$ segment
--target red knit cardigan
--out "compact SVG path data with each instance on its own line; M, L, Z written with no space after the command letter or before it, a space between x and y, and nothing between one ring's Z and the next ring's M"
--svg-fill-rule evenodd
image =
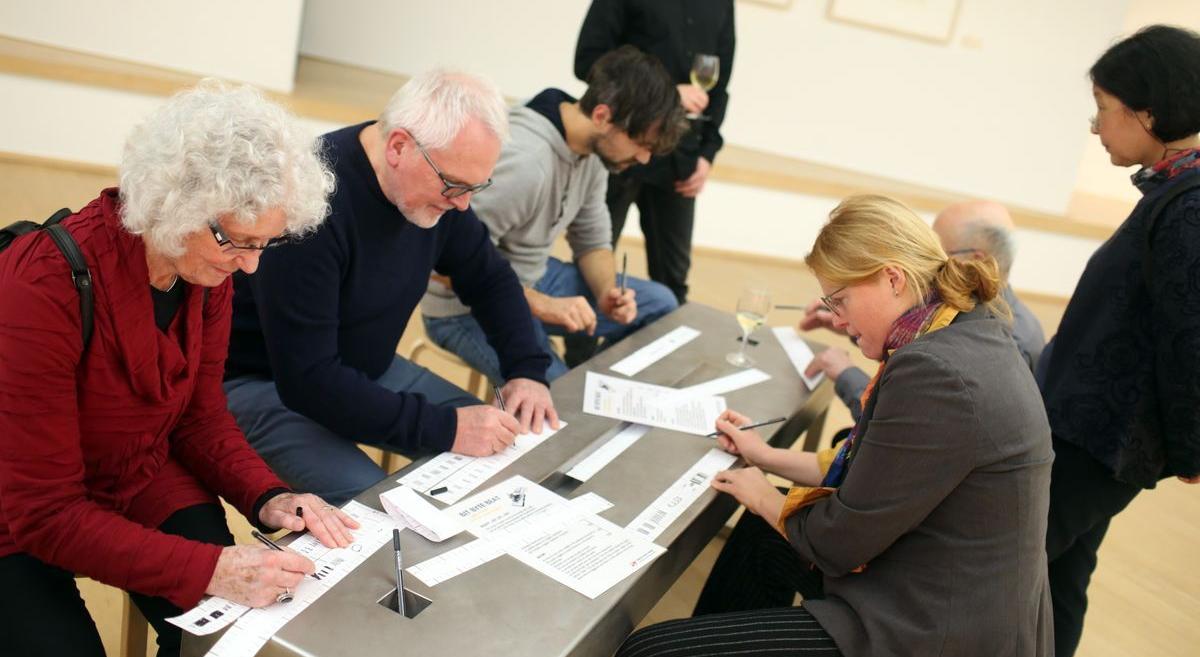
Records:
M222 496L245 515L268 489L285 486L248 444L227 409L221 382L231 323L232 281L210 290L206 303L202 288L189 285L178 314L165 334L155 326L143 241L120 227L118 190L108 189L65 223L85 254L95 283L94 334L85 353L82 348L79 301L67 263L48 235L22 238L0 256L0 556L19 553L120 588L163 597L185 609L199 602L210 580L222 548L162 533L154 529L175 511Z

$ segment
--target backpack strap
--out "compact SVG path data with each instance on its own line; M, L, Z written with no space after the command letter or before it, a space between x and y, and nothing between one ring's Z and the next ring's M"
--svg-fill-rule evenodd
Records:
M86 261L78 245L70 234L60 223L73 214L69 208L62 208L40 224L30 221L19 221L0 229L0 251L4 250L15 240L23 235L43 229L48 233L70 266L73 282L80 297L81 332L84 350L88 347L93 331L94 294L92 277Z
M1143 276L1148 293L1151 291L1152 276L1152 248L1158 220L1169 204L1181 195L1192 189L1200 188L1200 175L1191 175L1187 179L1171 188L1161 197L1157 200L1151 210L1146 223L1146 232L1142 252L1142 262Z

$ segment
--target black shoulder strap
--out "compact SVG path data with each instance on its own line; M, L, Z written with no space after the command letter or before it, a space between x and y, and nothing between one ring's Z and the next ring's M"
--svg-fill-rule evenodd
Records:
M69 208L62 208L40 224L30 221L18 221L0 230L0 251L4 250L16 239L26 234L42 229L46 230L68 263L71 269L73 282L80 296L81 329L83 346L85 350L89 345L93 330L93 310L94 304L93 283L86 260L71 234L59 223L73 214Z
M1200 188L1200 175L1191 175L1187 179L1171 188L1156 201L1151 210L1146 223L1145 239L1142 251L1142 265L1144 281L1148 291L1151 291L1152 275L1152 250L1158 219L1169 204L1181 195L1192 189Z

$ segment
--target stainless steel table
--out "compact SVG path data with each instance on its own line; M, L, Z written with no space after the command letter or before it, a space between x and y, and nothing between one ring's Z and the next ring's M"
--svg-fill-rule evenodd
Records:
M392 552L383 548L289 624L258 653L265 657L367 657L414 654L430 657L513 656L609 656L719 530L738 505L731 497L709 490L656 540L667 552L593 601L505 555L431 588L409 575L405 586L433 601L417 617L405 619L377 602L394 590ZM568 426L479 489L520 474L570 498L591 491L615 504L601 515L624 527L715 444L712 440L654 428L585 484L561 474L615 434L620 422L581 413L585 369L606 373L610 365L682 324L701 330L700 336L639 373L637 379L662 385L687 386L738 371L725 362L725 353L737 348L740 331L732 315L692 302L594 358L551 385L556 407ZM771 331L759 331L747 351L773 379L726 395L728 406L757 419L785 415L790 419L771 434L772 444L789 445L804 431L806 450L816 447L833 390L828 380L810 394ZM408 530L402 536L406 564L415 564L474 539L466 534L435 544ZM202 656L218 637L184 635L183 655ZM379 510L378 494L395 486L395 474L360 495L357 500Z

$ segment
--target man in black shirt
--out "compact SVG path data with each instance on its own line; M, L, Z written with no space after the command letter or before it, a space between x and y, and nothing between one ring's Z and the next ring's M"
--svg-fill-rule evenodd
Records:
M728 100L726 89L732 67L735 45L733 0L594 0L580 30L575 59L575 75L583 81L598 57L627 43L658 57L677 84L685 110L700 116L693 120L693 128L670 155L655 158L646 166L633 167L624 174L610 176L607 200L613 223L613 241L618 239L630 205L636 202L645 241L650 278L669 287L682 305L687 300L687 275L690 267L695 197L701 193L716 155L723 143L720 131ZM688 82L693 61L696 54L715 54L721 59L718 83L707 93Z

